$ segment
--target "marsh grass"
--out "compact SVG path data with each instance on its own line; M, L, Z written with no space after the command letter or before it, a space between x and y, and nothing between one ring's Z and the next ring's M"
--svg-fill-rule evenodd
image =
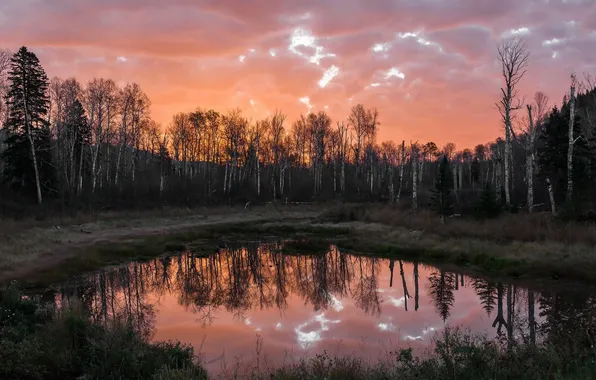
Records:
M596 222L580 222L557 219L548 213L503 213L499 217L487 219L478 219L471 217L459 217L447 218L445 224L441 223L436 213L429 210L422 209L414 211L401 205L373 204L341 204L327 209L318 217L322 221L343 222L356 221L382 224L397 227L403 227L452 239L463 238L470 238L500 242L554 242L568 244L575 244L596 245Z
M414 212L398 206L358 205L342 205L330 209L320 215L319 222L323 225L331 225L352 229L353 233L351 241L344 242L339 248L389 257L398 257L438 264L445 263L458 265L474 272L507 277L554 279L590 282L596 282L596 226L592 223L564 222L545 214L505 214L495 219L481 220L461 218L450 218L444 226L433 213L425 210Z

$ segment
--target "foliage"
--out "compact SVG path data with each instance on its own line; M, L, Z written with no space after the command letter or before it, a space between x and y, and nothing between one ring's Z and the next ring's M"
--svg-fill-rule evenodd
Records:
M56 310L53 303L44 303L40 299L23 296L14 284L0 291L0 357L2 361L0 368L0 378L18 379L144 379L154 377L167 379L176 377L164 377L166 374L184 370L198 378L206 378L205 372L194 363L193 347L171 342L148 343L142 332L135 329L129 322L115 321L107 325L99 324L76 310Z

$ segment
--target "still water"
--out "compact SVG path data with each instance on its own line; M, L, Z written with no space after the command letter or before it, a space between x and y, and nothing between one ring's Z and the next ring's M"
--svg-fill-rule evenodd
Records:
M565 328L562 324L579 316L593 318L592 298L581 296L575 300L555 294L538 293L513 285L489 282L417 263L344 254L332 245L326 253L311 255L291 255L279 244L246 243L236 248L227 248L207 257L186 253L104 270L78 278L56 287L46 296L55 297L59 304L76 299L98 319L104 321L116 318L130 318L155 340L178 340L193 345L208 369L215 373L240 365L250 365L257 359L272 366L324 352L334 355L354 354L375 360L387 358L390 351L409 347L423 351L446 326L461 326L472 332L511 339L519 335L534 340L550 328Z

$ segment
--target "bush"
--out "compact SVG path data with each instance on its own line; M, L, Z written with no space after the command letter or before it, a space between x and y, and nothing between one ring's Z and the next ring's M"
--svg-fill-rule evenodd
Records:
M37 299L23 296L14 284L0 292L0 378L16 379L146 379L180 371L195 376L190 378L206 378L206 372L196 364L192 347L175 342L165 342L151 343L147 340L147 334L134 328L128 321L115 321L108 325L95 322L82 312L75 309L60 311L51 304L45 304ZM160 377L165 379L177 377Z

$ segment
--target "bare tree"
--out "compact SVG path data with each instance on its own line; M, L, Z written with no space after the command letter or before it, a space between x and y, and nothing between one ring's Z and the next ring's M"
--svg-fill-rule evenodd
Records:
M411 154L412 188L412 208L417 210L418 204L418 165L419 147L417 143L411 143Z
M527 70L529 56L529 52L523 39L517 38L503 41L501 45L497 48L499 61L501 65L501 72L504 82L504 87L501 88L501 98L496 104L503 121L505 130L505 150L504 154L505 188L505 198L507 206L511 205L510 193L511 159L512 152L511 145L512 138L515 137L512 125L513 112L520 109L523 105L523 99L519 99L519 93L518 84L524 76Z
M401 196L401 192L403 187L404 167L405 159L406 159L405 146L405 140L402 140L401 149L400 165L399 170L399 184L397 196L397 201L399 201Z
M573 186L573 155L574 145L581 136L581 135L574 139L574 129L576 98L576 86L577 82L576 77L573 73L571 76L570 95L569 101L570 113L568 136L567 168L567 192L566 197L569 204L572 200Z
M8 115L5 103L5 97L8 91L8 80L7 76L10 66L10 62L12 54L9 50L5 49L0 51L0 129L2 129L4 123Z
M547 96L541 92L536 92L534 99L534 103L526 106L528 115L525 121L525 127L522 131L521 141L525 150L526 158L526 173L527 195L527 202L528 212L532 213L534 206L534 172L535 160L536 142L538 135L539 129L538 127L544 120L548 102Z

